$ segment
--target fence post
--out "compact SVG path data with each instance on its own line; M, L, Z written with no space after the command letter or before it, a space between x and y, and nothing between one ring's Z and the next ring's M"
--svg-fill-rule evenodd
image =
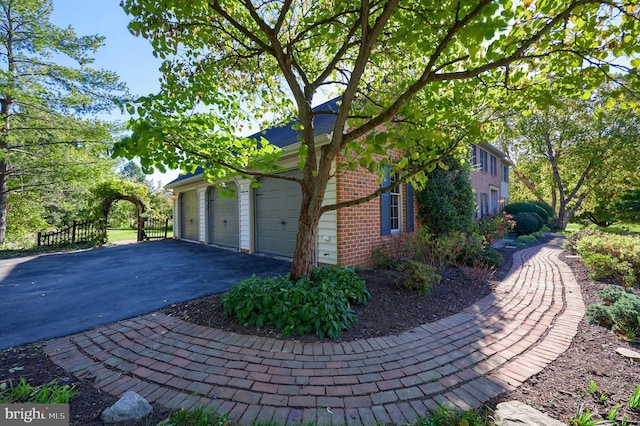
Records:
M41 246L41 241L42 233L40 232L38 232L37 243L38 246Z
M168 233L168 224L169 220L168 216L165 220L164 235L164 239L167 239Z
M75 220L73 221L72 234L72 243L75 243L76 233L76 224L77 224Z

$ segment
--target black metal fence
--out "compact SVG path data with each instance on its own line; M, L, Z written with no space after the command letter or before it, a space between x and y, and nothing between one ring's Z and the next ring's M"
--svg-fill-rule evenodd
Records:
M143 218L142 227L142 240L155 240L164 239L168 238L169 217L150 217L148 218Z
M38 233L37 242L38 246L57 246L95 242L102 242L106 240L106 224L104 220L79 222L74 221L72 225L66 228L57 231L41 232Z

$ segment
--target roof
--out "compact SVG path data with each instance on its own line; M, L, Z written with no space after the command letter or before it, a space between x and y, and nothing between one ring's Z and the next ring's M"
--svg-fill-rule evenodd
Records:
M262 137L269 141L269 143L280 148L284 148L297 143L300 139L301 131L292 129L296 121L292 121L286 125L272 128L252 134L249 138L258 140ZM336 114L319 114L314 117L314 132L316 136L332 133L336 119ZM321 111L332 111L337 113L339 109L339 102L341 98L337 97L313 108L312 111L316 112ZM167 187L202 174L204 170L199 166L194 173L182 174L166 185Z

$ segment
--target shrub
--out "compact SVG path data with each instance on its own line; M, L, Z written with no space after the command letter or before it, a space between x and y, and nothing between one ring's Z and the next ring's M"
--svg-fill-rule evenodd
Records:
M310 277L302 277L298 282L292 282L284 277L262 278L254 276L237 284L227 293L222 296L225 312L243 324L260 328L267 326L282 332L284 336L304 335L314 333L321 337L337 338L344 329L348 328L355 319L355 312L350 308L351 303L360 304L369 302L370 297L363 279L357 276L352 268L315 268Z
M479 263L489 268L493 267L497 267L501 266L504 260L500 252L497 251L494 247L490 246L486 246L483 250L480 251L478 257Z
M624 293L626 294L608 308L614 323L614 330L622 331L627 335L629 330L635 330L639 327L640 307L640 298L630 293Z
M490 245L486 245L482 243L481 239L477 238L468 238L462 246L461 246L456 258L456 263L459 265L482 268L492 268L499 267L503 262L503 257L495 248Z
M606 304L591 305L587 307L586 314L589 322L594 323L610 328L614 331L625 336L626 338L633 339L640 333L640 297L614 286L613 289L606 288L598 292L598 297L601 302Z
M532 245L536 243L537 243L537 238L533 235L522 235L517 238L516 242L524 247Z
M523 212L521 213L517 213L513 215L513 218L516 223L514 228L514 232L519 235L528 235L533 233L537 231L538 222L531 213Z
M490 243L503 237L507 233L512 232L515 225L515 222L510 214L506 213L493 214L489 213L479 218L477 222L478 233L484 238L487 243Z
M389 255L380 248L376 248L373 252L373 254L377 267L383 269L393 269L397 267L400 263L399 259Z
M400 269L406 272L406 276L401 284L403 288L410 290L415 291L419 294L425 294L429 292L435 284L441 281L442 277L433 266L412 260L408 260L401 265Z
M551 220L551 219L555 218L555 212L552 206L549 204L543 201L537 200L530 200L532 201L527 201L528 204L532 204L537 206L541 208L547 212L548 217L547 221Z
M422 228L420 232L415 234L415 238L411 241L414 260L432 266L437 272L441 273L456 257L461 245L464 244L465 236L459 232L452 232L448 234L438 235L430 234L427 228Z
M514 215L518 213L535 213L539 215L543 219L544 223L547 223L549 219L549 215L545 209L537 205L532 203L523 202L521 203L515 203L509 204L504 207L504 212Z
M345 296L347 300L355 304L362 305L367 304L371 297L366 287L365 281L351 268L323 266L312 270L311 277L312 282L316 283L324 281L331 283Z
M626 287L630 287L637 283L640 275L640 238L629 235L617 235L594 230L581 230L577 236L571 238L571 243L582 258L585 264L594 270L592 278L596 279L607 276L620 280Z
M418 210L418 215L421 222L430 234L443 235L454 231L469 232L473 227L476 208L470 177L470 167L468 163L461 163L459 158L451 156L443 160L447 169L438 167L429 173L424 190L417 192Z
M475 261L480 255L479 253L485 248L485 242L481 236L472 234L466 236L460 241L460 245L456 249L456 253L455 262L459 264L468 265L473 265Z
M528 214L532 216L536 221L537 223L535 231L532 233L535 233L541 231L545 223L542 217L540 217L537 213L533 212L529 212Z
M613 305L615 303L623 297L624 297L627 292L621 287L616 285L609 285L603 289L598 292L598 300L603 304L607 306Z
M613 325L613 321L611 315L607 306L595 304L596 305L589 305L586 310L586 316L589 323L600 325L609 328Z

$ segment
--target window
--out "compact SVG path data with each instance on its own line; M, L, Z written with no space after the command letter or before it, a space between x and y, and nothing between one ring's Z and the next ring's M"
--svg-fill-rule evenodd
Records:
M477 147L476 145L472 145L471 158L471 164L473 169L476 169L478 163L477 154Z
M392 232L400 230L400 190L398 186L394 186L389 192L390 200L390 229ZM397 176L394 172L390 177L390 182L395 183L397 179Z
M497 158L493 155L491 155L490 158L490 167L491 175L493 176L497 176Z
M502 167L502 182L508 183L509 181L509 168L508 166L503 164Z
M405 230L409 232L414 231L414 192L412 186L406 183L406 193L403 206L402 186L398 185L394 185L386 192L381 195L381 235L388 235L402 231L402 221L403 209L406 214ZM387 170L385 173L385 178L382 184L383 188L394 184L398 179L398 174Z
M482 216L489 212L489 198L487 193L481 193L480 196L480 215Z
M480 168L483 173L488 173L489 166L488 163L488 153L484 149L480 149Z

